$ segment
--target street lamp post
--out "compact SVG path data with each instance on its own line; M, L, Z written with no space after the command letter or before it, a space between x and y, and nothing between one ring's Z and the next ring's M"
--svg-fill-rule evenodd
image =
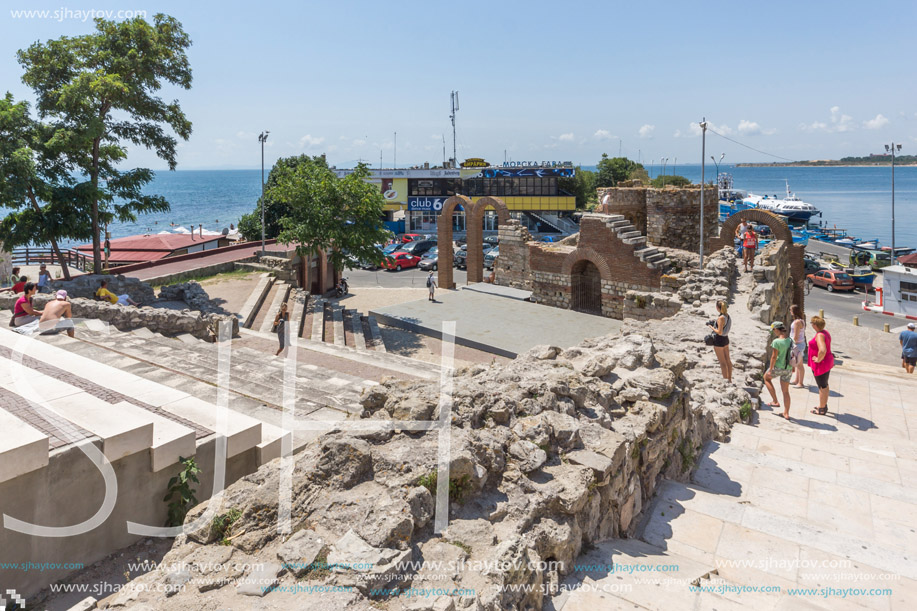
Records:
M700 267L703 268L704 256L704 209L705 187L705 137L707 126L704 116L700 125L702 132L702 174L701 181L700 204L700 240L699 245L700 263Z
M722 161L726 153L722 153L720 157L719 161L711 154L710 159L715 163L716 169L716 173L717 193L719 197L719 189L720 185L719 180L720 173L719 172L718 163Z
M269 131L263 131L258 137L258 139L261 144L261 172L262 184L261 207L262 232L261 247L261 255L265 256L265 238L266 234L265 217L265 200L264 159L264 145L268 137Z
M902 145L892 142L891 145L885 145L886 152L891 152L892 158L892 195L891 199L892 209L891 222L892 220L891 243L891 259L890 264L895 265L896 256L895 245L895 158L896 150L900 151Z
M666 164L668 160L668 158L663 156L662 160L663 168L662 181L662 185L663 189L665 185L666 167Z

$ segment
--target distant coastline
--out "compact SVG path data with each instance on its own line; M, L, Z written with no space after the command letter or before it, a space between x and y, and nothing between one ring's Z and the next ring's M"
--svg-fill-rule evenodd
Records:
M737 163L735 167L858 167L881 166L890 166L892 162L892 155L871 155L864 157L845 157L838 160L817 160L782 162L771 162ZM917 166L917 156L911 155L898 155L895 160L895 166Z

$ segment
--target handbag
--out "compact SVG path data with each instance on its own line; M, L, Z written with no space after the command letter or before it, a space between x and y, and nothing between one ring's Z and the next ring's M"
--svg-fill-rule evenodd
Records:
M717 334L713 333L710 333L705 336L703 342L704 340L705 345L709 346L713 346L714 345L716 340Z

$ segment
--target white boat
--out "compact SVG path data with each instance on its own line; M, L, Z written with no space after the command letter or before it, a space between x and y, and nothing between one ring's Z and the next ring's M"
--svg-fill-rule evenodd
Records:
M750 193L744 198L744 202L762 210L766 210L785 217L791 221L808 222L811 217L822 214L816 207L798 198L790 190L786 180L786 196L782 199L778 199L776 195L772 197L766 196L758 196Z

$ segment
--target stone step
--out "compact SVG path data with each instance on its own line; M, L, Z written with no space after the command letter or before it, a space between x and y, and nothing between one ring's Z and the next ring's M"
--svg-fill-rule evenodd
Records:
M308 294L299 289L294 289L290 294L288 301L290 309L290 336L301 337L303 328L305 321L305 314L308 308L309 304Z
M574 561L574 570L564 582L561 595L554 599L554 608L563 611L597 611L601 609L643 608L648 609L686 609L695 608L685 602L691 597L690 588L715 571L715 567L707 563L699 562L638 540L619 539L599 543Z
M343 319L343 306L337 303L331 303L331 313L334 333L333 344L341 347L345 346L345 337ZM329 341L327 337L325 341Z
M371 334L371 340L373 345L373 349L378 352L387 352L378 323L375 317L370 314L367 318Z
M358 351L364 351L367 349L366 340L363 329L362 318L358 310L347 310L352 328L352 334L354 341L354 348Z
M269 333L274 331L274 321L279 313L283 303L286 302L291 286L284 282L276 282L274 294L271 304L266 309L265 314L260 329L261 332ZM264 304L261 309L264 309Z
M639 235L635 237L626 238L622 239L623 243L637 247L644 247L647 240L645 236Z
M240 326L250 328L256 316L258 311L271 288L274 281L274 277L267 273L263 273L254 289L239 312Z
M325 299L319 298L314 300L313 305L313 314L311 334L311 341L321 342L324 338L324 319Z
M10 480L24 474L47 466L49 461L49 440L48 436L30 425L22 419L0 408L0 455L0 483Z
M212 383L216 383L219 363L219 355L217 345L201 342L193 349L183 349L182 345L168 338L139 340L83 337L86 341L115 350L125 355L147 361L172 370L178 374L194 377ZM281 379L282 363L265 353L234 348L231 353L230 378L230 389L277 406L281 405L283 394ZM358 406L362 380L319 371L313 372L301 367L297 373L297 398L308 400L318 406L324 405L350 413L359 413L363 408ZM265 375L272 370L273 376Z
M671 267L671 260L667 258L663 258L653 261L648 261L647 264L653 269L660 269L665 270Z
M660 253L658 249L654 247L647 247L647 248L635 250L634 253L635 255L643 260L652 255Z
M617 234L619 238L623 240L628 239L634 238L642 236L642 234L634 228L632 226L631 229L626 231L621 231Z

